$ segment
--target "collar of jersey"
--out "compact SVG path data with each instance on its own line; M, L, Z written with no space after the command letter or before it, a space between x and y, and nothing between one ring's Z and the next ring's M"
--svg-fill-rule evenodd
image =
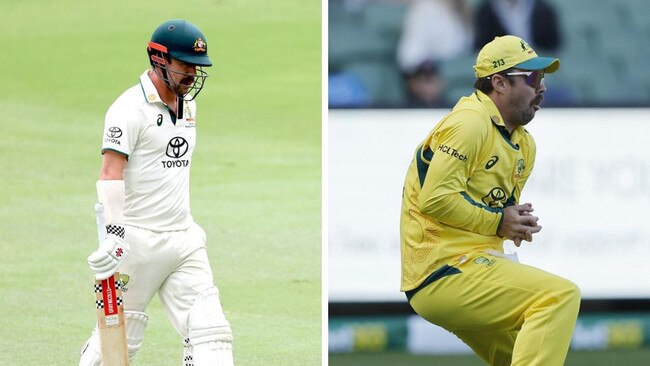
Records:
M505 124L501 115L498 109L490 97L484 93L476 89L474 97L480 101L484 105L487 110L491 120L494 124L505 127Z
M484 93L479 90L475 90L475 94L472 96L475 98L486 108L491 120L497 127L497 128L506 141L514 148L518 149L518 142L524 130L522 126L518 126L513 132L512 134L509 134L506 127L502 117L498 109L490 97Z
M140 85L142 89L144 96L146 102L151 103L158 102L164 104L160 98L158 93L153 83L148 75L148 69L140 76Z

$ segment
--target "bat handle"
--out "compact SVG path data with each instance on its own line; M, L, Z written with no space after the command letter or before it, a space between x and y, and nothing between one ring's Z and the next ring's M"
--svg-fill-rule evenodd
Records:
M104 208L103 204L99 203L95 203L95 210L97 227L99 244L100 244L106 239L107 235L104 216Z

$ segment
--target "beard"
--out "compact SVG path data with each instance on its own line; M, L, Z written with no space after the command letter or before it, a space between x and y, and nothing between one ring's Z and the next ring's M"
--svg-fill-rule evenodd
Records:
M544 100L543 96L539 95L529 104L529 108L526 109L523 114L522 117L524 124L524 125L529 123L534 117L536 113L536 111L540 109L541 108L541 104Z
M524 126L531 122L534 117L539 106L542 102L544 98L540 95L538 95L531 101L527 101L523 100L523 97L515 98L511 99L511 105L515 106L514 107L513 119L512 121L514 124Z

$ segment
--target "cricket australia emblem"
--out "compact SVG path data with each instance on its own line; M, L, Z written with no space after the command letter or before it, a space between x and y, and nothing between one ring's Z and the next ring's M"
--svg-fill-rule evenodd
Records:
M523 159L519 159L516 164L514 177L515 179L519 179L521 175L521 174L525 168L525 162Z
M126 274L121 273L119 279L120 285L122 292L127 292L128 290L127 286L125 285L129 282L130 276Z
M207 46L207 45L204 40L200 37L196 39L194 43L193 48L195 52L206 52Z
M481 265L485 265L486 267L487 268L491 267L496 261L495 259L491 260L486 257L482 256L480 256L475 259L474 259L473 263Z

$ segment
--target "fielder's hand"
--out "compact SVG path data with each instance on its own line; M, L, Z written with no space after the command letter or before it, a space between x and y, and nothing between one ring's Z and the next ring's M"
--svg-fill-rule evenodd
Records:
M109 234L96 251L90 254L87 258L88 263L91 269L95 274L95 278L98 280L106 279L112 275L117 271L130 249L128 244L121 237L111 234Z
M522 241L525 240L531 242L533 239L533 234L541 231L542 227L537 224L538 220L538 217L530 215L533 210L531 203L526 203L526 204L511 206L504 208L503 213L503 218L499 230L497 234L502 237L505 237L513 241L518 248L520 246Z

